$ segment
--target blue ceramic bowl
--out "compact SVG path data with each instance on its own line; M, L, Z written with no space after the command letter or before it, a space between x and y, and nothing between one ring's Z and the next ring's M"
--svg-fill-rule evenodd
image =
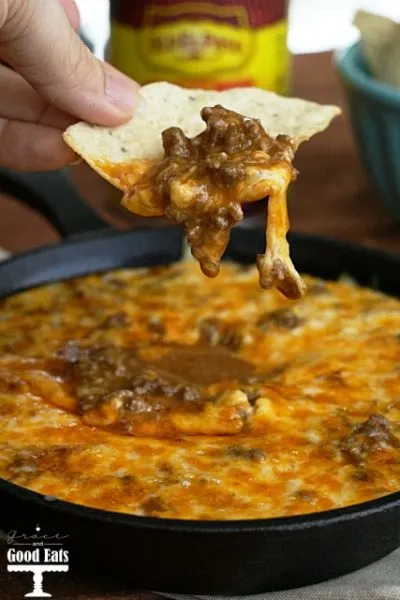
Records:
M336 63L347 97L352 123L360 154L367 172L379 196L389 212L400 223L400 92L374 79L368 70L362 57L359 42L347 49L336 54Z

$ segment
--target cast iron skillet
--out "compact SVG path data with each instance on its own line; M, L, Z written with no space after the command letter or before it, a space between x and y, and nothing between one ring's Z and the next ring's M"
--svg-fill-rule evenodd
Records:
M48 534L56 532L68 535L72 569L84 568L99 573L109 573L137 588L179 593L210 593L245 594L302 586L335 577L360 568L386 555L400 545L400 492L362 505L312 515L248 521L200 522L137 517L97 510L49 499L0 479L0 527L6 531L32 532L38 522ZM179 260L182 246L182 234L177 228L116 233L84 206L66 179L60 180L60 174L22 176L0 171L0 187L33 206L48 218L67 241L13 258L0 265L0 298L45 282L121 267L163 264ZM375 251L336 241L308 236L292 235L290 240L295 264L301 271L327 278L336 278L345 271L363 285L371 285L391 294L400 295L400 259ZM236 228L226 256L242 263L253 263L255 254L263 250L264 234L263 230Z

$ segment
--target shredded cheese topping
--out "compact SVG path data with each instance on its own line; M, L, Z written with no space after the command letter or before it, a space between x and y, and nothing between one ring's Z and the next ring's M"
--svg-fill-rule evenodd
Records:
M80 504L131 514L184 519L254 519L317 512L359 503L400 490L400 301L346 282L329 283L307 278L308 292L295 306L275 291L260 291L256 270L224 263L219 277L205 284L195 265L188 263L164 268L120 271L49 285L3 300L0 323L0 476L23 487ZM252 409L235 412L232 420L219 421L221 405L212 400L207 412L180 413L182 432L160 436L111 429L105 422L87 422L85 411L62 401L66 398L93 401L95 379L86 379L86 394L72 387L75 380L64 381L62 371L55 377L56 362L67 353L71 364L76 365L77 356L72 341L87 348L138 348L151 354L161 346L201 346L227 354L254 367L255 375L243 381L238 374L219 383L225 406ZM33 386L29 372L37 375L39 363L42 380L52 384L52 394ZM152 397L135 388L135 399L151 405ZM220 422L230 426L229 431L216 434L213 427ZM154 417L154 422L168 420L169 407ZM198 362L192 368L199 378L202 371ZM131 381L122 377L125 387Z

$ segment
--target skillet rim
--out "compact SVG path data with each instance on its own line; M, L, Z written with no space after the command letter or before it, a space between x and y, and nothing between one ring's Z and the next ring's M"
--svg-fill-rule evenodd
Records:
M16 484L0 477L0 493L6 492L24 501L75 517L99 521L105 524L120 525L149 530L168 531L186 533L201 533L205 534L220 533L230 534L258 532L263 531L267 533L302 531L316 527L337 525L359 518L363 518L384 512L400 508L400 490L378 498L348 506L312 513L261 519L223 520L201 520L169 519L158 517L149 517L101 509L54 498Z
M230 534L260 531L271 532L283 532L309 529L315 527L338 524L400 507L400 490L371 500L351 505L318 512L273 518L233 520L210 520L204 521L188 519L168 519L157 517L149 517L106 510L74 503L39 493L9 481L0 476L0 492L18 496L21 500L77 517L119 525L151 530L206 534L217 533ZM22 260L26 257L40 256L44 253L51 253L69 246L88 245L97 241L117 237L127 237L154 232L154 228L131 230L107 230L80 236L74 239L44 246L10 257L0 263L0 275L2 267ZM290 243L295 242L328 244L340 249L364 254L366 258L373 257L400 267L400 255L376 248L332 237L299 232L291 232L288 237ZM25 291L60 281L64 281L75 276L55 278L45 282L23 287L8 294L0 295L0 300L8 298ZM140 265L122 266L102 270L88 271L85 275L121 269L144 268ZM227 261L240 262L231 255L228 247ZM172 234L180 232L180 227L167 227ZM253 228L264 231L262 227ZM76 277L85 277L84 273Z
M116 230L111 228L99 231L84 233L58 242L38 247L22 253L16 254L0 262L0 276L2 269L27 258L35 258L47 253L60 252L67 247L80 246L85 247L90 244L115 238L127 237L139 235L150 235L159 230L152 228L138 228L130 230ZM367 258L372 258L385 261L400 268L400 254L350 241L338 238L305 232L290 231L287 237L289 244L298 243L308 243L325 244L350 253L361 253ZM223 260L235 262L240 262L239 258L235 258L235 252L232 253L231 244L235 244L237 235L253 231L265 233L265 227L256 225L255 227L233 229L231 233L231 239L226 250ZM67 277L55 278L31 285L22 287L10 293L0 291L0 301L20 293L40 286L67 280L75 276L71 275ZM146 268L146 265L122 265L114 267L87 271L75 277L83 277L87 275L101 273L114 270L138 268ZM177 226L162 228L162 231L167 232L173 237L179 238L182 243L184 239L181 228ZM179 261L182 257L182 245L179 260L163 264L172 264ZM369 285L359 284L363 287L376 288ZM389 296L388 292L381 292Z
M100 240L141 235L154 235L155 232L167 232L174 233L183 240L184 236L181 227L173 225L160 228L139 228L124 230L118 230L111 228L98 231L92 231L76 235L71 238L63 239L58 242L43 245L24 252L13 254L7 258L0 261L0 270L1 272L2 266L24 258L41 254L45 252L50 252L70 246L94 243ZM370 255L397 262L400 267L400 253L395 253L387 250L383 250L376 247L331 236L293 230L290 230L287 237L289 244L299 242L312 242L329 244ZM231 231L231 241L235 241L235 237L245 232L261 232L265 235L265 224L259 225L258 224L252 227L239 227ZM230 243L227 248L226 252L230 253ZM224 255L222 260L226 260ZM231 260L229 255L227 260ZM128 268L137 268L133 266ZM55 278L54 282L58 282Z

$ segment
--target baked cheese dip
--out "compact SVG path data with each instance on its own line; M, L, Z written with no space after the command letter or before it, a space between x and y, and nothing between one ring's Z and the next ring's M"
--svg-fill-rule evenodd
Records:
M116 271L43 286L2 300L0 316L0 476L22 487L77 504L141 516L202 520L233 520L277 517L324 511L374 499L400 490L400 301L344 280L332 283L305 277L307 293L293 304L275 290L260 290L257 269L223 262L219 278L205 281L195 263L187 262L165 267Z

